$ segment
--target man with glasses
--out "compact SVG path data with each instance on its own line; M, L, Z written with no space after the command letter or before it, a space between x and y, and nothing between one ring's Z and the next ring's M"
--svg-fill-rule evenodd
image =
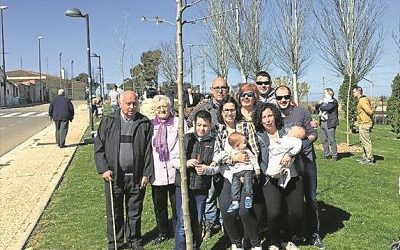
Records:
M229 86L224 78L218 77L213 80L210 88L211 98L210 100L204 100L194 107L191 113L188 118L187 123L190 128L193 124L194 116L200 110L207 110L211 114L212 120L212 129L217 123L218 111L220 103L228 96L229 92ZM213 180L211 184L206 202L205 215L205 223L204 236L203 240L208 240L211 236L213 232L219 230L220 218L220 213L217 207L217 199L222 189L223 177L219 174L213 176Z
M256 83L259 93L260 93L259 98L260 101L266 103L271 103L276 104L275 97L275 92L273 88L271 86L271 78L269 74L265 71L261 71L256 74Z
M284 124L286 127L297 126L303 127L306 131L306 137L302 142L302 152L300 155L300 159L304 168L303 173L304 192L306 203L306 215L308 226L308 234L311 244L321 249L325 249L322 241L320 237L319 227L318 204L316 195L317 183L317 172L315 160L315 152L312 144L316 141L318 136L316 130L311 125L311 114L304 108L293 105L291 91L287 86L281 86L276 88L275 93L276 102L282 113L284 120Z
M193 122L195 114L200 110L206 110L211 113L212 119L212 128L217 122L217 117L219 104L228 96L229 91L229 87L225 79L220 77L213 79L210 89L211 95L211 100L206 100L201 102L193 108L193 109L188 118L187 123L188 126L191 127L193 126Z

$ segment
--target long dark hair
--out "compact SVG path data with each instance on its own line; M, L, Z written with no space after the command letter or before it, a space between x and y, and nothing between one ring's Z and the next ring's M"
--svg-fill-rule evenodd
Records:
M237 122L243 119L243 117L240 110L240 107L236 100L232 97L229 96L225 98L224 99L220 104L219 106L217 119L219 123L224 124L225 124L222 114L223 110L223 106L228 103L232 103L234 104L236 113L235 122Z
M272 112L274 116L275 120L275 124L278 130L282 129L284 125L280 110L279 110L275 104L269 103L258 102L255 111L253 112L252 119L254 124L257 132L266 130L264 129L262 122L262 114L266 109L270 109Z

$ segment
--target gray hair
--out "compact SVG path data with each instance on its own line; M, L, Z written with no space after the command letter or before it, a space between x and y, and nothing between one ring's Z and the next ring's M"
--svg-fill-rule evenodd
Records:
M153 98L153 104L156 105L156 103L163 101L165 101L170 109L171 107L171 102L169 97L165 95L155 95Z
M60 95L60 96L65 94L65 90L63 89L59 89L58 91L58 95Z

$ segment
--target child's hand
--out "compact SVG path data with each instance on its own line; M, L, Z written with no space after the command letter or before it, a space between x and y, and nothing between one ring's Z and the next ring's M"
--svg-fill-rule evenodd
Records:
M255 173L257 177L260 176L261 172L258 168L256 171L255 169Z
M188 161L187 159L187 164L186 164L188 168L195 167L198 165L199 165L199 163L197 159L189 159Z
M289 169L287 168L282 168L280 172L281 175L284 175L289 173Z
M203 165L199 165L195 167L196 173L199 175L204 175L206 173L206 169L207 169L206 165L201 164Z
M213 161L212 163L211 161L210 167L214 167L218 164L217 163Z

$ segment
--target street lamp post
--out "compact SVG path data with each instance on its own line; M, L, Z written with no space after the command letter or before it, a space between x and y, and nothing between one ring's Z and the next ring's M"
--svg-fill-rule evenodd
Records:
M62 87L62 52L60 52L59 55L59 67L60 83L60 90Z
M39 86L40 102L43 102L44 98L43 86L42 82L41 69L41 41L44 37L42 36L40 36L36 39L38 39L38 49L39 69Z
M94 57L98 58L99 68L98 66L99 72L99 80L101 92L102 99L104 100L104 95L105 91L104 86L104 79L101 63L101 56L96 54L97 53L92 53L92 57Z
M85 18L86 20L87 43L87 50L88 70L88 75L89 95L88 97L89 101L89 112L90 128L90 132L92 139L94 136L94 126L93 122L92 101L92 92L93 94L92 87L92 83L91 64L91 60L90 39L89 18L89 14L87 14L83 15L79 9L75 8L71 8L67 10L66 11L66 16L73 17L81 18Z
M4 75L3 80L4 101L4 106L7 106L6 89L6 84L7 80L5 66L5 55L4 38L4 33L3 10L7 9L9 7L7 6L0 6L1 16L1 24L2 42L2 66Z

